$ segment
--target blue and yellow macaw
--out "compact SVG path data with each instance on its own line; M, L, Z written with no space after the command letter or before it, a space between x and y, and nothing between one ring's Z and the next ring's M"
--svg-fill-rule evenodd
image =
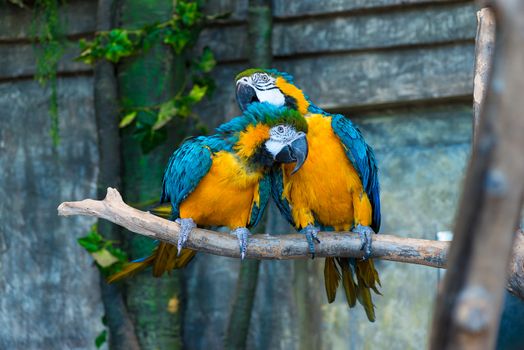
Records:
M275 163L294 163L292 172L299 170L308 155L306 138L307 124L302 115L294 110L265 103L256 103L250 105L242 114L217 128L215 135L195 137L187 140L173 153L164 174L161 202L171 202L171 217L181 225L178 246L161 242L149 257L129 264L122 270L109 278L110 282L126 277L149 266L153 266L153 275L157 277L170 270L183 267L191 260L196 252L186 249L182 249L192 229L197 226L207 227L226 226L238 237L242 259L246 251L249 229L259 222L270 196L270 185L269 172Z
M295 84L291 75L274 70L258 69L249 69L236 76L237 101L243 111L253 103L265 102L277 106L284 106L296 110L306 117L308 125L308 144L309 154L300 171L293 174L292 168L285 164L276 167L272 174L272 194L281 212L295 228L306 234L311 252L314 257L314 241L320 242L317 237L319 230L352 231L359 233L364 251L364 260L339 257L326 259L324 272L327 297L330 303L335 300L338 284L342 281L349 307L353 307L357 300L364 306L368 319L374 322L375 314L370 289L380 294L377 288L380 284L379 276L371 259L367 259L371 252L371 234L379 230L381 221L378 174L373 150L366 143L359 130L350 120L339 114L330 114L317 107Z

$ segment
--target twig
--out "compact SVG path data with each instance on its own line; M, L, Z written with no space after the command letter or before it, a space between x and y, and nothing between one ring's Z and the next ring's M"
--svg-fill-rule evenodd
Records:
M108 188L106 198L101 201L88 199L75 202L64 202L57 208L60 216L83 215L92 216L108 220L124 227L129 230L151 238L168 242L176 245L178 241L179 227L177 223L163 219L152 214L131 207L124 203L118 191L112 188ZM372 258L423 265L433 267L446 267L448 243L439 241L398 237L390 235L380 234L373 236L373 247ZM250 239L246 257L260 259L305 259L309 257L309 251L304 235L294 234L273 236L264 234L255 234ZM223 256L240 258L237 238L228 234L202 229L194 229L187 242L187 247L202 252ZM359 235L349 232L324 232L319 235L321 243L316 246L316 257L322 257L333 256L362 257ZM521 231L517 235L519 241L510 273L511 277L510 290L518 296L524 296L524 235Z

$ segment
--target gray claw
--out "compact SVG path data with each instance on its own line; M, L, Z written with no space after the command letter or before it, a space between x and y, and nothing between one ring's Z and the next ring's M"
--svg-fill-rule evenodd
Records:
M312 225L307 225L302 231L306 236L306 237L308 244L309 250L312 256L313 260L315 256L315 250L314 241L318 242L316 243L321 243L317 236L320 231L318 228Z
M242 261L245 257L246 252L248 243L248 236L250 235L250 231L246 228L244 227L240 227L230 232L235 235L236 235L239 243L241 257Z
M360 250L364 251L363 261L364 260L368 259L371 255L372 249L372 236L375 232L368 226L357 225L352 231L359 234L360 239L361 241L361 245Z
M189 218L179 218L174 221L176 222L181 226L178 240L177 249L177 256L179 256L183 247L184 247L189 235L193 229L197 226L193 219Z

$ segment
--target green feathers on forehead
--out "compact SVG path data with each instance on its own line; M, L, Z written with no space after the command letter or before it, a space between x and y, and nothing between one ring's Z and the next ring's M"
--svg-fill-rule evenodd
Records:
M235 77L235 81L237 81L242 78L244 77L248 77L254 74L255 73L267 73L269 72L265 69L259 68L251 68L241 72Z
M244 113L244 117L253 118L257 122L253 124L261 123L270 127L282 124L293 126L298 131L302 131L307 133L308 127L306 120L298 111L284 107L277 107L267 103L252 103Z
M244 130L249 125L263 124L271 127L282 124L293 126L297 131L301 131L307 133L308 127L307 122L303 116L298 111L284 107L277 107L267 103L252 103L241 116L237 117L217 128L218 133L223 133L238 132Z
M285 72L281 72L275 69L252 68L251 68L241 72L235 77L235 81L237 81L242 78L244 77L248 77L254 74L255 73L266 73L276 78L277 77L281 77L283 78L290 83L293 83L293 77L289 74Z
M266 121L262 121L262 123L266 124L271 127L281 124L289 125L294 127L297 131L301 131L307 133L308 129L308 125L305 119L300 112L292 109L286 108L281 108L280 112L276 115L266 115Z

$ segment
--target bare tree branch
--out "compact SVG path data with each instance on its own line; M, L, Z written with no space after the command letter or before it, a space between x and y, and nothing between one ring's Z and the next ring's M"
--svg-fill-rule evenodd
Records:
M151 238L168 242L176 245L178 241L179 227L177 223L163 219L154 215L131 207L124 203L118 191L109 187L106 198L101 201L88 199L75 202L64 202L57 208L60 216L83 215L92 216L108 220L124 227L129 230ZM433 267L446 267L448 243L439 241L397 237L390 235L380 234L373 236L373 251L371 257L386 260L423 265ZM273 236L264 234L256 234L251 237L247 251L246 258L267 259L305 259L309 257L309 250L304 235L294 234ZM186 247L199 251L216 255L239 258L240 256L236 237L228 234L202 229L195 229L189 237ZM362 257L359 235L349 232L324 232L319 235L321 243L316 246L316 257L322 257L333 256ZM524 297L524 234L519 230L517 242L515 256L511 265L509 289L517 296Z
M507 281L507 269L515 243L515 228L520 217L524 188L524 159L521 154L524 147L524 119L522 113L524 101L521 97L524 86L524 2L516 0L494 0L492 9L496 23L495 46L492 71L487 87L485 100L480 107L480 114L474 147L465 180L454 228L455 235L449 256L450 262L436 306L429 349L439 350L454 349L493 349L497 338L505 285ZM522 258L517 258L512 261L521 269Z
M475 137L478 133L478 129L480 110L485 98L488 81L491 71L492 59L495 42L495 17L493 11L489 8L483 8L477 12L477 17L478 23L477 28L475 52L474 86L473 99L474 118L473 119L474 125L473 129L474 133L473 144L475 149L477 137Z

